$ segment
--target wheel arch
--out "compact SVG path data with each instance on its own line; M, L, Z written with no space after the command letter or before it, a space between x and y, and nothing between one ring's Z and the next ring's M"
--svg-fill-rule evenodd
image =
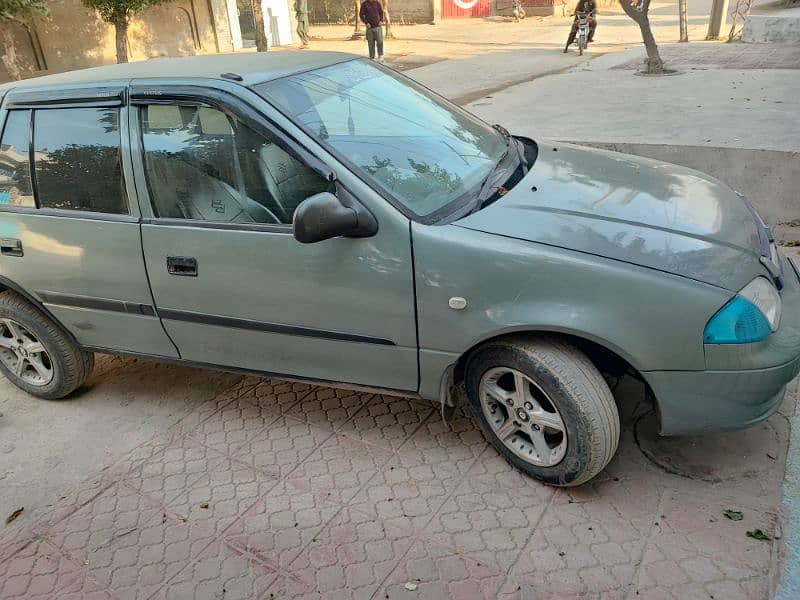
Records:
M4 276L0 275L0 293L7 291L12 291L23 297L41 312L49 319L78 347L82 346L68 329L46 308L42 302L33 295L25 290L22 286Z
M627 374L642 382L645 387L647 398L652 403L660 422L660 413L658 401L644 373L626 353L609 342L581 333L563 330L542 328L527 328L497 333L486 337L476 342L459 356L457 360L448 371L451 385L457 389L463 384L466 365L473 354L482 347L489 343L523 338L530 339L543 338L556 339L569 343L583 352L601 373L621 377Z

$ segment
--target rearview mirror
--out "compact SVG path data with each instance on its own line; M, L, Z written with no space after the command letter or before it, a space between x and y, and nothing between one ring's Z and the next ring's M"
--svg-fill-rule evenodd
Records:
M300 243L313 243L340 236L347 237L369 237L377 233L377 222L369 211L345 192L341 190L344 201L329 192L318 193L305 199L297 206L293 218L293 228L294 236Z

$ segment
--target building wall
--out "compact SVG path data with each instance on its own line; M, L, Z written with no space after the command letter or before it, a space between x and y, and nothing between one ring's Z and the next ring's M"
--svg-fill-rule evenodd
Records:
M114 28L100 19L95 12L87 8L78 0L52 0L50 4L50 18L37 24L32 37L21 27L15 27L16 49L26 77L114 63L116 59ZM131 21L128 35L130 60L142 60L164 56L174 56L233 51L232 37L226 14L226 0L175 0L166 4L149 8ZM216 24L211 10L215 2L225 21ZM7 81L8 77L4 66L0 63L0 80ZM37 45L41 52L36 52Z
M314 24L337 24L352 23L356 10L355 0L308 0L310 22ZM389 9L392 23L431 23L434 19L434 0L390 0Z

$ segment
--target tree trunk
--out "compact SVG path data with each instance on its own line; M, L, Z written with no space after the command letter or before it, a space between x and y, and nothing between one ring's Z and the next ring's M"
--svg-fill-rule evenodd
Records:
M353 33L351 37L352 40L360 39L364 35L361 31L360 8L360 4L359 0L354 0L355 14L355 24Z
M116 46L117 64L128 63L128 41L127 37L128 27L128 22L127 17L123 17L114 23L116 36Z
M6 23L2 25L2 39L3 53L0 58L7 71L10 79L15 81L21 79L21 70L17 56L13 34L8 24Z
M656 42L652 33L648 17L645 15L643 20L638 23L641 31L645 47L648 55L646 72L652 74L660 74L664 72L664 66Z
M619 0L620 5L628 16L639 26L648 57L646 61L647 67L645 72L651 74L660 74L664 72L664 66L654 37L650 25L648 15L650 0L644 0L641 11L632 5L630 0Z
M384 14L385 32L384 37L388 39L392 39L394 37L391 28L391 20L389 10L389 0L382 0L382 6Z
M680 37L679 42L688 42L688 28L687 5L687 0L678 0L679 12Z
M268 41L266 35L264 18L261 0L252 0L251 4L252 8L255 27L255 38L256 48L258 52L264 52L268 51Z

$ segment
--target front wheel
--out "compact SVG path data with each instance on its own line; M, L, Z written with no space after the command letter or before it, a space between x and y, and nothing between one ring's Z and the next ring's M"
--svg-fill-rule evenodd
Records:
M619 417L614 399L604 379L587 357L578 349L557 339L547 338L520 338L491 342L477 350L469 359L466 369L466 387L471 409L487 438L510 463L532 477L552 485L575 486L590 480L606 466L616 452L620 431Z
M578 37L579 55L582 56L586 45L585 39L582 35Z

